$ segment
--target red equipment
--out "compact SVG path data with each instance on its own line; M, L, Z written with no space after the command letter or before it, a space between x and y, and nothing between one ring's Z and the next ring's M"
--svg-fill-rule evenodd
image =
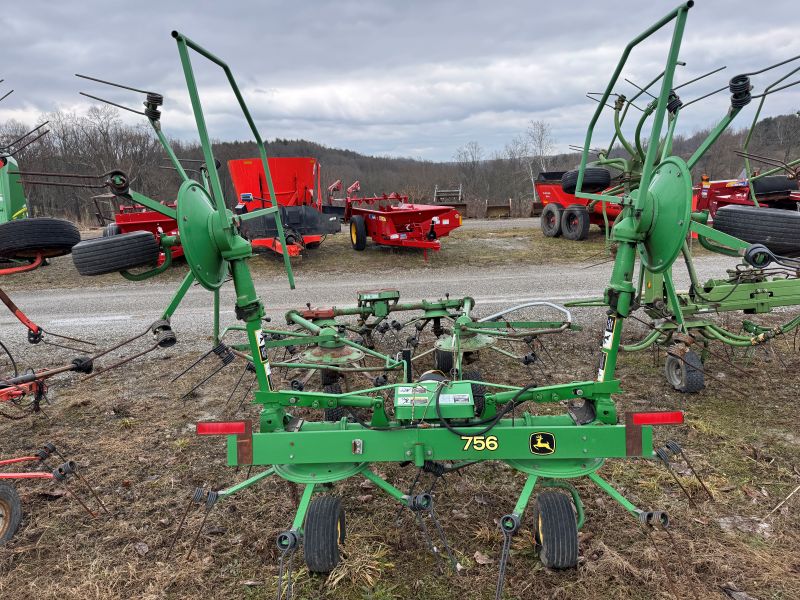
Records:
M588 227L582 230L578 227L574 236L570 237L562 226L563 213L571 206L587 207L590 203L588 199L578 198L562 190L561 180L565 172L541 172L534 182L536 194L543 206L541 221L542 231L549 237L557 237L563 233L570 239L585 239ZM606 219L603 214L605 204L605 213L610 225L620 212L621 208L617 205L599 202L595 202L587 212L589 224L605 228ZM578 215L573 215L577 218L583 218Z
M360 182L357 181L347 188L344 210L344 220L350 224L350 237L353 248L358 251L364 250L368 236L378 245L418 248L423 249L426 260L428 250L438 251L441 247L439 238L444 237L462 224L462 217L452 206L428 205L408 203L408 196L394 193L370 197L360 197L356 195L360 188ZM337 181L329 187L329 205L333 202L332 193L341 189L341 182Z
M114 223L107 225L103 233L104 237L112 235L129 233L136 231L148 231L153 234L159 243L161 235L174 236L178 235L177 221L141 205L120 204L117 212L114 216ZM169 248L173 259L184 256L182 245L175 245ZM158 262L159 266L164 261L163 252ZM176 207L175 203L165 204L172 208Z
M318 160L308 157L283 157L267 159L286 237L287 246L286 250L290 256L298 256L303 248L314 248L320 245L326 235L340 231L339 219L335 216L323 214L320 186L321 169ZM239 203L235 209L241 214L272 206L265 173L260 158L229 160L228 166ZM243 222L242 231L254 247L266 249L282 254L283 250L277 238L277 231L274 217L271 215Z
M711 181L707 175L702 175L700 183L693 188L694 196L694 210L708 210L712 221L719 208L730 204L753 206L747 179L732 179ZM767 176L753 181L753 187L759 207L788 209L795 210L800 202L800 193L797 180L781 176Z

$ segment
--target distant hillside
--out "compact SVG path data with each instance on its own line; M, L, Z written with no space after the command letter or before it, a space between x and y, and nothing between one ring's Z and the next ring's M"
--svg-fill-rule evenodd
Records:
M339 178L346 186L359 179L365 195L394 192L408 194L413 201L423 202L431 200L435 187L463 187L471 216L482 216L484 204L511 200L515 214L529 214L533 196L531 180L541 170L569 170L579 163L579 154L572 153L531 158L530 147L519 137L511 140L504 150L486 158L477 141L455 150L453 162L435 162L401 158L366 156L350 150L331 148L305 140L275 140L268 143L267 149L269 156L312 156L321 162L323 188ZM50 123L51 133L24 150L18 159L22 170L71 173L101 174L113 169L122 169L130 175L135 189L161 200L173 200L179 183L177 175L168 167L163 150L148 125L130 126L122 124L115 108L91 108L85 116L59 112L44 116ZM59 216L86 223L94 222L94 207L90 197L103 191L78 188L31 186L27 191L33 214ZM754 131L751 152L785 160L800 157L800 115L790 114L762 120ZM744 130L726 131L707 155L698 164L692 177L697 180L702 172L714 178L736 177L742 169L742 159L733 152L741 148L746 134ZM253 142L223 142L215 143L215 155L223 164L221 175L229 202L235 201L226 166L227 160L259 155ZM683 157L689 157L707 135L707 130L675 138L673 151ZM31 127L11 121L0 128L0 139L13 139ZM177 156L189 158L203 158L198 144L175 142Z

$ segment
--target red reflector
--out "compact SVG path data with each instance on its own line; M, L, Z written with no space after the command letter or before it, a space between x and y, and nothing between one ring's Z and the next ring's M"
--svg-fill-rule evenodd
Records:
M673 411L669 412L651 412L633 413L633 425L659 425L682 424L684 421L684 413L681 411Z
M243 421L236 421L232 422L198 422L196 428L196 433L199 435L218 435L241 434L246 432L247 423Z

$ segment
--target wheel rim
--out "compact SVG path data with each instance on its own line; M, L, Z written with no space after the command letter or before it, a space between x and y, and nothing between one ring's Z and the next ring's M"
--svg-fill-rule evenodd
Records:
M356 230L355 225L354 223L351 223L350 228L350 232L351 242L356 245L357 239L357 234Z
M677 358L671 357L669 363L667 366L667 372L670 383L675 387L680 387L684 385L685 373L684 365Z
M4 500L0 500L0 539L4 538L10 526L11 522L11 507L9 503Z

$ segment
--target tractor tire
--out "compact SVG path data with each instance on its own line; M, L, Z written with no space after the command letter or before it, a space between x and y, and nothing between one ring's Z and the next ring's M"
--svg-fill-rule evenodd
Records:
M665 375L668 383L677 391L684 393L696 393L700 391L704 388L704 372L702 363L699 356L694 351L688 351L683 358L683 360L668 353L665 365Z
M776 254L793 254L800 253L800 212L773 208L759 208L752 206L728 205L718 209L714 217L714 228L752 244L763 244Z
M611 174L607 169L594 167L586 167L584 171L584 177L581 191L585 193L596 193L602 191L610 186L611 178ZM579 169L566 172L562 177L561 182L562 191L569 194L573 194L576 192Z
M115 235L120 235L121 231L119 227L116 223L109 223L103 228L102 237L111 237Z
M579 205L571 205L564 210L561 219L561 228L563 237L569 240L576 241L585 240L588 236L590 225L590 219L588 211L585 206Z
M434 352L434 369L441 372L448 378L451 376L454 365L454 357L452 352L436 349Z
M536 508L534 512L534 535L541 562L546 567L552 569L566 569L576 567L578 562L578 533L577 522L571 498L563 493L552 491L547 491L539 494L536 500Z
M32 258L39 254L46 258L54 257L69 254L75 245L81 241L79 232L75 225L63 219L44 218L29 218L9 221L0 225L0 257L8 259L17 259Z
M362 251L366 248L367 238L366 226L364 218L359 215L353 215L350 220L350 236L352 247L357 251Z
M149 265L156 266L160 252L160 247L153 234L146 231L135 231L135 232L86 240L75 246L73 250L73 261L76 268L81 275L88 276L99 275L116 272Z
M346 534L345 527L345 512L338 497L327 495L323 495L311 500L305 520L303 535L303 542L304 558L309 571L315 573L329 573L340 563L339 545L344 543Z
M769 176L761 178L752 181L753 189L756 195L782 193L787 193L798 190L798 181L794 179L790 179L785 176Z
M563 210L561 206L557 204L550 203L545 206L540 217L540 224L543 234L547 237L557 237L562 234L561 221Z
M12 485L4 483L0 483L0 547L13 537L17 530L21 521L22 510L19 496L16 490Z
M478 384L471 384L474 405L475 415L479 419L483 412L485 405L486 386ZM461 379L477 381L483 381L482 376L479 370L474 369L472 370L465 370Z

